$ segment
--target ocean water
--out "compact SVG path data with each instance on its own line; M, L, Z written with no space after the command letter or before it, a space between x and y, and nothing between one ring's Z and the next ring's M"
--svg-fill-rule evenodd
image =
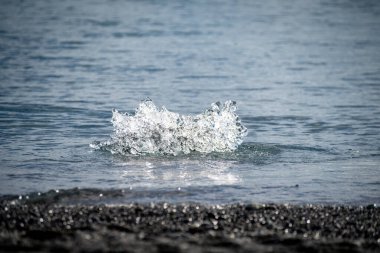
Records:
M247 202L367 204L380 203L380 3L376 1L292 1L231 1L225 0L195 1L123 1L119 0L99 1L4 1L0 5L0 194L34 198L48 198L71 203L119 203L152 201L218 203ZM236 114L247 131L241 145L224 150L220 149L170 153L160 152L136 155L94 148L93 144L106 143L114 133L112 121L113 109L133 115L140 102L149 97L160 108L191 117L201 114L214 102L237 101ZM197 135L193 133L187 140L194 140Z

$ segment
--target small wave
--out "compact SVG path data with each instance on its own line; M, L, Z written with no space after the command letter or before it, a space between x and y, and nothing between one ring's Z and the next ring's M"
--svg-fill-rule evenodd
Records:
M121 113L114 109L111 121L114 127L114 132L109 140L102 142L97 141L89 145L94 149L107 150L114 154L128 155L157 154L177 155L182 153L187 154L194 152L206 153L234 151L242 142L247 133L247 129L241 123L241 121L236 113L236 102L232 101L226 101L223 105L219 102L211 104L211 107L204 112L193 116L182 115L168 111L165 107L157 108L151 100L148 99L141 102L133 115L126 113Z

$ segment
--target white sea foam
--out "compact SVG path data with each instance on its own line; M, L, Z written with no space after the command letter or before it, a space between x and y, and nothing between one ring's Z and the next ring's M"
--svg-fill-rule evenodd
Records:
M241 122L236 112L236 103L233 101L228 101L223 104L219 102L213 103L209 109L202 113L192 116L188 116L168 111L165 107L157 108L151 100L146 100L141 102L136 110L134 115L123 114L114 109L112 119L114 130L110 140L103 142L95 142L89 145L95 149L100 149L107 150L113 153L125 155L132 154L136 155L143 154L165 154L176 155L182 153L199 152L204 153L234 151L242 142L247 133L247 129L241 124Z

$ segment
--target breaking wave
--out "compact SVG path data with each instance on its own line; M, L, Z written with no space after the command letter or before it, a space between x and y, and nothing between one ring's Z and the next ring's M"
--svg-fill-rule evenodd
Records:
M236 102L232 101L226 101L223 105L219 102L211 104L211 107L204 112L193 116L181 115L177 113L169 111L164 107L158 109L151 100L146 100L141 102L133 115L126 113L121 113L114 109L111 121L114 127L114 131L109 140L102 142L97 141L89 145L95 149L107 150L114 154L129 155L154 154L160 154L177 155L182 153L187 154L194 152L208 153L215 152L223 152L235 150L242 142L247 133L247 129L241 123L241 121L236 113Z

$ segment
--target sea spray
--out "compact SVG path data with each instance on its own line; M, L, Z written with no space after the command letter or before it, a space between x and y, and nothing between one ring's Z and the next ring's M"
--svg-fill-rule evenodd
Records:
M187 154L191 152L199 152L204 153L234 151L242 142L247 133L247 129L241 123L241 121L236 113L236 102L232 101L226 101L223 105L219 102L211 104L211 107L202 113L193 116L181 115L177 113L169 111L164 107L158 109L150 99L141 102L133 115L122 113L114 109L111 122L115 128L110 140L102 142L95 142L89 145L95 149L108 150L114 154L129 155L152 154L160 154L177 155L182 153Z

